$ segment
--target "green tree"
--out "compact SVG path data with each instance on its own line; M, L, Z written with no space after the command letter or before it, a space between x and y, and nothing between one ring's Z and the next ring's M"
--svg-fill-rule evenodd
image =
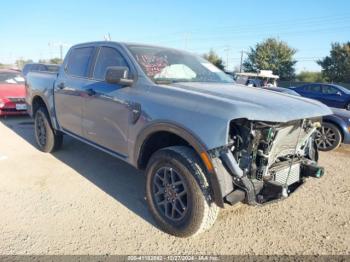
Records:
M22 58L21 58L17 60L16 59L15 63L17 67L21 69L23 68L25 64L29 63L33 63L33 60L30 59L26 60Z
M323 77L322 73L320 72L302 71L296 77L297 80L303 82L323 82L326 80Z
M294 67L297 61L292 58L296 54L296 50L288 46L288 44L282 41L273 38L269 38L264 41L260 43L257 43L255 47L251 47L247 58L243 64L243 69L248 72L256 72L259 70L272 70L274 74L279 75L281 80L289 80L294 79L295 75L295 69Z
M62 59L58 58L53 58L49 60L49 63L52 64L62 64L63 60L62 62Z
M40 59L39 58L38 63L44 63L42 64L48 63L48 60L44 59Z
M225 67L223 63L223 60L212 50L210 50L209 53L205 54L203 54L203 58L204 58L213 64L220 69L223 70Z
M350 83L350 42L342 44L338 43L332 43L331 48L330 55L316 62L322 67L322 74L328 81L333 82L343 82Z

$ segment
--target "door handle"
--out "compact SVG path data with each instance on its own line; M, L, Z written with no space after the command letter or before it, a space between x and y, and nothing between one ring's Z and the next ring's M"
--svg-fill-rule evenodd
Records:
M94 89L90 88L91 89L87 89L86 91L88 95L88 96L92 96L96 95L96 91Z
M65 86L64 82L62 82L56 86L60 89L64 89L65 87Z

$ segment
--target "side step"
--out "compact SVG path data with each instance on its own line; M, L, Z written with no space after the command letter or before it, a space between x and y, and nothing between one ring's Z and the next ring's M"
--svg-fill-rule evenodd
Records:
M225 199L230 205L234 205L239 202L242 202L246 197L246 193L242 190L236 189L238 190L235 190L225 197Z

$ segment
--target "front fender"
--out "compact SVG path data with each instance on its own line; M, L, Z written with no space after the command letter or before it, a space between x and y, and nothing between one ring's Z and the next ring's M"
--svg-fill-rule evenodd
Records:
M215 168L208 169L205 163L202 164L206 169L206 175L212 191L212 196L216 204L221 207L224 207L223 196L219 181L221 181L220 176L221 173L217 171L216 165L213 164L213 162L208 153L208 149L199 137L198 137L186 128L180 124L167 121L157 121L146 126L139 134L135 142L134 151L134 160L138 162L140 155L143 143L153 134L157 132L164 131L172 133L180 137L186 141L192 146L198 155L204 163L202 154L204 153L211 163L210 164Z

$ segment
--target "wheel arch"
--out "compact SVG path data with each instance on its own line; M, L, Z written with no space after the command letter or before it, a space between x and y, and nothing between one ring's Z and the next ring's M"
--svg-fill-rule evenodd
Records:
M192 148L196 153L201 161L206 172L205 173L211 188L213 199L218 206L223 207L223 199L218 179L218 175L215 170L207 152L208 150L203 142L189 130L179 124L167 122L157 122L145 127L138 136L135 143L134 154L134 160L138 169L144 170L152 154L158 150L169 146L180 145L186 145ZM163 140L154 147L153 141L160 141L158 140ZM163 137L167 136L168 140Z
M57 127L56 123L54 120L52 116L52 113L48 104L45 98L44 98L40 95L35 95L32 100L31 103L31 112L30 114L34 119L36 111L42 106L43 108L44 106L47 111L50 119L50 124L53 128L56 133Z
M44 106L48 112L49 112L47 104L43 98L39 95L37 95L33 97L31 105L32 109L31 108L32 114L33 118L34 117L37 110L42 106Z

